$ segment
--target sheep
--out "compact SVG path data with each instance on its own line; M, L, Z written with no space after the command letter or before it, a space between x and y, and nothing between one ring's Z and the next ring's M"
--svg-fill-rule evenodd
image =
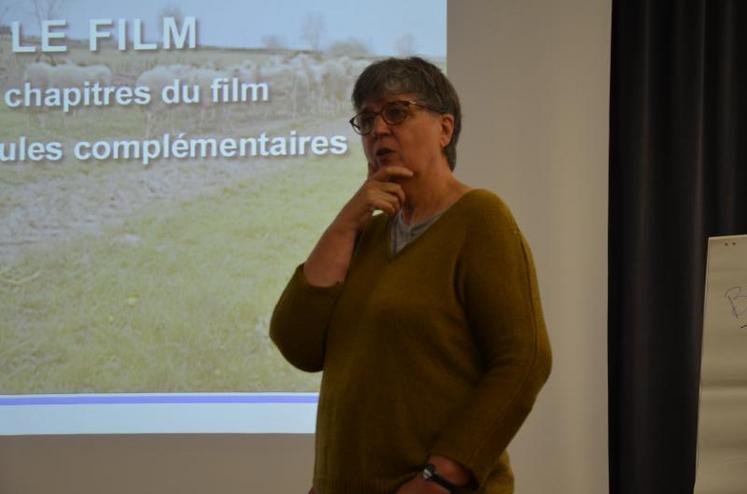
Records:
M27 65L24 74L24 80L30 83L32 87L41 89L52 88L70 88L75 87L82 88L87 81L89 84L98 83L103 87L111 85L112 79L112 73L110 69L103 65L81 66L71 63L67 63L59 65L51 65L45 62L34 62Z
M32 62L25 67L23 78L24 82L28 82L32 88L39 89L43 91L52 88L58 89L75 88L83 89L86 83L90 84L98 83L102 86L107 86L111 84L112 76L111 70L104 65L80 66L70 62L60 65L51 65L45 62ZM43 113L39 112L40 125L44 127ZM79 108L72 108L69 114L74 114Z
M292 105L292 110L293 116L308 114L311 108L311 101L312 96L311 89L311 82L307 72L301 70L295 72L293 90L291 97Z
M237 65L230 66L226 68L228 75L228 77L237 79L240 84L250 84L259 82L259 67L257 63L252 60L247 59ZM240 118L245 118L254 114L258 115L261 113L254 111L253 106L242 106L240 109ZM229 107L228 109L236 108L234 107Z
M52 74L54 67L44 62L32 62L26 66L23 76L23 80L30 83L32 87L43 89L50 87L50 81L53 76Z
M87 74L87 80L90 82L97 82L103 87L112 85L112 72L110 68L104 65L99 64L99 65L84 66L80 68Z
M282 115L295 116L294 92L295 78L295 74L291 68L283 63L279 65L263 66L259 67L257 73L258 78L257 82L262 82L267 83L270 88L270 101L272 110Z
M306 86L308 80L308 88L305 92L303 103L304 110L316 114L320 114L324 112L324 96L323 79L324 69L322 65L309 55L302 53L291 59L289 63L299 74L304 74L300 77L307 80L302 80L300 84ZM301 91L304 92L305 86Z
M34 88L38 88L43 91L50 87L50 83L53 76L52 74L54 67L44 62L32 62L26 66L23 76L23 81L29 83ZM41 108L37 109L31 108L29 115L29 125L33 127L33 121L34 115L38 120L38 124L43 129L46 125L45 114Z
M175 80L187 80L191 71L191 67L184 65L172 65L168 66L157 66L140 74L135 83L136 87L147 87L151 95L151 103L143 108L145 113L145 136L148 137L154 129L155 124L154 119L157 114L162 113L167 121L173 112L166 111L166 106L161 97L161 93L164 87L174 83Z
M323 85L326 99L330 104L332 112L339 112L342 108L346 108L346 104L349 91L349 79L344 66L339 60L326 60L323 65Z
M309 64L308 70L310 86L310 91L314 100L313 107L315 113L322 114L325 110L324 105L325 101L324 96L324 67L318 63Z
M350 61L347 67L347 73L350 80L354 83L363 71L370 65L370 61L362 59L356 59Z
M212 102L211 87L215 79L228 79L232 76L230 73L206 67L193 68L189 73L188 78L189 83L198 86L200 91L200 96L198 122L198 127L203 127L208 116L213 121L222 115L222 110L225 106L220 102Z

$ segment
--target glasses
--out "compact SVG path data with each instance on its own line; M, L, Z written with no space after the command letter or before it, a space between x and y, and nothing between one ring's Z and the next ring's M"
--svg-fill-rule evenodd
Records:
M376 118L379 114L388 125L397 125L401 123L411 115L410 106L418 106L435 112L436 110L428 106L413 100L396 100L387 103L382 106L381 110L377 112L371 111L364 111L359 113L348 121L356 132L361 135L367 135L372 131L374 126Z

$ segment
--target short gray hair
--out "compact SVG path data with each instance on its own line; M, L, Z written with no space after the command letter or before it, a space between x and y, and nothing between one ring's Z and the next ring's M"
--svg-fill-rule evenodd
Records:
M370 64L358 77L352 92L352 101L355 111L359 111L366 102L397 94L414 93L419 101L431 109L442 114L451 114L454 118L454 126L451 140L444 150L450 169L454 170L456 163L456 147L461 129L461 109L457 93L451 83L437 66L419 57L389 58Z

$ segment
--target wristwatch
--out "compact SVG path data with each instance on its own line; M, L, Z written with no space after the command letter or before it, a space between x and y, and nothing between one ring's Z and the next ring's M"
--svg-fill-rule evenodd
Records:
M436 473L436 468L434 464L428 463L424 468L422 472L422 476L426 481L430 481L434 482L443 487L451 493L453 494L456 493L459 487Z

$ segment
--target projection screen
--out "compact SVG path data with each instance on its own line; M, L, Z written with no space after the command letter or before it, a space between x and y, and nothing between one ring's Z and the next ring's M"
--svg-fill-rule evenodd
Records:
M351 85L362 69L377 57L419 54L446 68L446 1L356 3L344 1L163 1L59 0L8 4L0 13L0 86L2 90L0 153L0 435L150 433L313 433L319 375L302 373L286 364L268 338L268 322L275 301L296 265L303 261L319 234L365 176L366 166L357 138L349 127Z

